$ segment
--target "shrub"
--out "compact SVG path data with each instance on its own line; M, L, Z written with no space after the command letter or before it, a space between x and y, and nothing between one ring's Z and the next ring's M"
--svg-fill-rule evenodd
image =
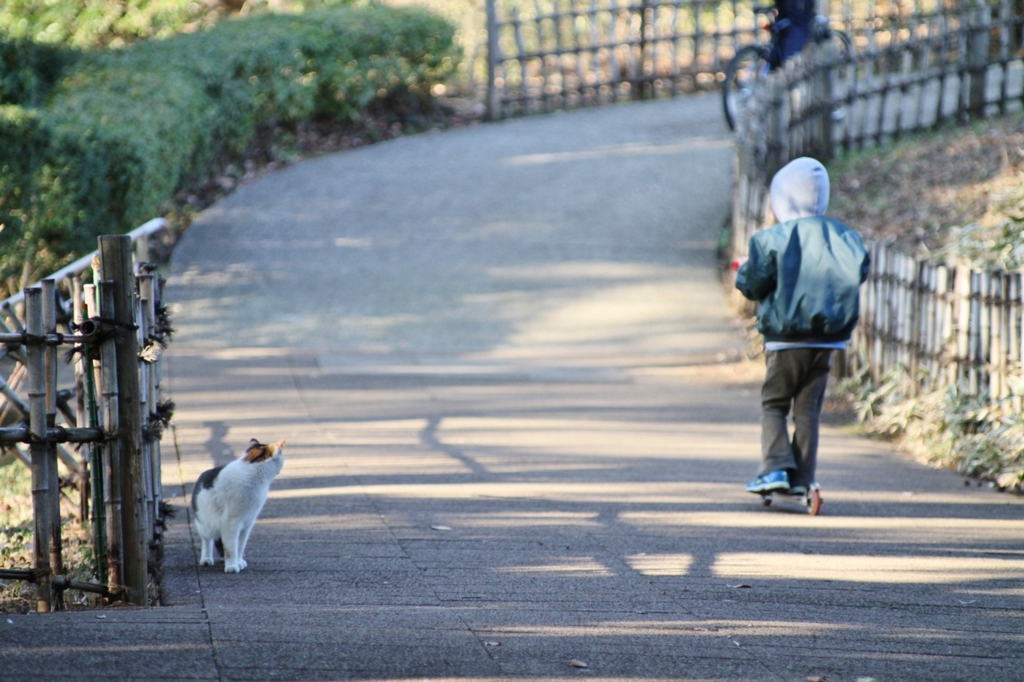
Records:
M135 44L129 48L83 54L56 84L45 107L0 106L0 148L6 150L0 168L0 278L11 285L48 271L76 253L93 249L98 234L126 231L160 213L177 190L208 177L212 163L227 154L238 154L253 144L261 127L293 124L326 116L355 126L371 107L387 105L399 116L412 114L429 99L430 87L453 71L457 55L451 25L420 9L367 6L318 11L302 15L267 15L224 22L208 31Z
M199 2L192 0L130 0L126 2L98 2L94 0L5 0L0 11L0 30L10 36L53 45L66 45L86 49L100 46L121 45L139 39L170 36L188 27L199 25L223 13L217 3Z
M22 39L0 40L0 104L15 104L30 106L43 101L59 78L64 69L76 59L77 55L74 51L57 46L45 45Z
M898 365L874 385L866 373L867 362L862 357L860 373L840 383L834 391L852 398L861 422L869 432L898 440L902 447L918 458L943 467L954 469L963 474L994 482L1002 488L1020 490L1024 480L1024 417L1020 414L1019 405L1024 396L1024 381L1011 380L1011 396L993 402L987 393L973 393L962 382L922 393L917 387L917 382Z
M314 8L352 4L350 0L120 0L5 0L0 5L0 32L12 37L29 39L39 43L70 46L82 49L113 46L118 47L143 39L163 38L209 26L232 15L243 13L281 12L300 13Z

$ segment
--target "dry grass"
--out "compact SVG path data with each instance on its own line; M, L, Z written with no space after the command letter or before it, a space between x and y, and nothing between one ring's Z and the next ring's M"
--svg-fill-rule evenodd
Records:
M852 226L867 238L892 239L909 251L926 250L932 252L940 250L956 237L951 228L972 224L994 226L1019 204L1024 166L1024 114L1019 113L978 123L971 127L949 128L936 133L918 135L888 146L852 154L829 165L833 188L830 214Z
M33 563L31 473L20 461L15 461L0 467L0 568L31 568ZM63 533L63 558L65 565L65 575L77 580L89 580L91 576L92 553L88 535L78 521L73 505L65 498L62 502ZM0 581L0 613L27 612L35 609L35 591L31 584L18 580ZM93 605L95 598L80 592L70 591L65 593L66 606L74 608Z

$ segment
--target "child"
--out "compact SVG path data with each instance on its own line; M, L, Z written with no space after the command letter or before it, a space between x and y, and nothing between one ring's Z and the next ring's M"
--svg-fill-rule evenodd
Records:
M775 173L770 190L771 205L778 224L751 237L748 258L737 271L736 286L747 299L758 301L757 326L765 341L767 370L762 392L762 464L757 476L745 489L757 494L777 491L803 496L814 483L820 418L833 350L844 349L859 318L859 285L866 279L870 259L857 232L836 220L824 216L829 201L829 181L826 169L816 159L797 158ZM795 431L792 442L788 432L787 417L792 406Z

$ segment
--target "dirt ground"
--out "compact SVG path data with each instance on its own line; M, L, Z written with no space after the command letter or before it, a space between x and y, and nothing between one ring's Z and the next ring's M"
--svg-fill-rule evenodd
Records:
M1024 170L1024 112L978 122L970 127L953 127L905 138L893 144L850 154L829 164L832 185L830 213L856 229L866 237L894 240L909 250L936 250L945 244L952 228L974 223L993 224L1010 212L1019 210L1024 191L1021 174Z

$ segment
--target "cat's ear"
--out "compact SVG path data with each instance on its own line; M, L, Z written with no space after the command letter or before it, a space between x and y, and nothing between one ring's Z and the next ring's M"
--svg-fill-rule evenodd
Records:
M281 440L268 446L267 447L272 451L272 456L277 456L278 452L282 450L286 442L285 440Z
M256 451L264 447L256 438L252 438L247 446L242 457L248 461L252 461L252 457Z
M263 461L273 456L272 446L262 445L257 439L252 439L243 456L244 461L253 463Z

